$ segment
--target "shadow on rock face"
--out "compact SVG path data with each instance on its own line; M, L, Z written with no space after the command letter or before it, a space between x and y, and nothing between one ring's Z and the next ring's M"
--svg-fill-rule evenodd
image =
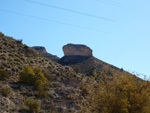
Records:
M90 56L83 56L77 55L73 55L71 56L65 56L61 58L58 62L59 63L63 65L71 65L79 63L84 61L90 58Z

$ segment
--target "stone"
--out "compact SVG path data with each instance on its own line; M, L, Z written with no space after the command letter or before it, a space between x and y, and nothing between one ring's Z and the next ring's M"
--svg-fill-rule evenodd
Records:
M76 55L81 56L93 56L92 52L92 48L91 50L88 46L79 44L68 44L64 46L63 47L63 51L65 56L73 56L75 55L78 56Z

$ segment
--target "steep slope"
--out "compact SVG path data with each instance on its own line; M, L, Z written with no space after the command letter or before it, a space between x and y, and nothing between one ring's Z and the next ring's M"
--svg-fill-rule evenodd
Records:
M35 47L31 47L34 49L42 54L42 55L50 60L57 62L60 58L55 55L53 55L47 52L45 48L46 47L38 46L33 46Z
M132 111L142 111L149 107L149 88L150 84L149 81L145 81L140 79L135 76L120 69L112 65L106 63L96 58L92 55L92 51L88 46L82 45L68 44L63 48L65 56L58 61L60 64L52 61L44 57L44 55L22 43L22 40L17 40L10 37L6 36L0 32L0 113L23 113L36 112L32 109L34 105L38 106L37 113L75 113L79 112L84 113L88 113L99 112L105 112L105 110L110 109L114 107L116 109L120 108L124 111L128 108L123 105L129 104L129 113L132 106ZM138 108L140 104L144 108ZM147 100L146 104L147 106L145 108L145 101ZM41 108L39 109L40 104L41 104ZM85 73L87 76L81 73ZM73 66L74 70L71 68ZM130 96L127 94L131 94Z
M7 112L11 113L24 112L24 103L26 99L30 97L39 100L41 103L41 112L45 113L46 112L66 112L75 112L79 110L81 106L81 102L84 98L82 94L81 95L80 85L84 75L78 74L75 73L72 69L72 68L65 66L63 66L55 62L49 60L41 55L40 53L24 44L22 44L22 40L16 40L10 37L6 36L0 32L0 76L4 76L6 75L1 75L3 71L7 71L10 77L10 79L4 80L0 79L0 109L2 113ZM46 76L47 74L47 79L50 79L49 82L48 88L47 88L45 93L47 94L46 99L42 99L37 96L38 89L33 86L30 86L21 82L19 79L19 74L17 74L25 68L23 67L28 65L32 67L38 67L42 69L42 75ZM3 91L4 87L6 89L10 89L9 96L4 95L2 91Z

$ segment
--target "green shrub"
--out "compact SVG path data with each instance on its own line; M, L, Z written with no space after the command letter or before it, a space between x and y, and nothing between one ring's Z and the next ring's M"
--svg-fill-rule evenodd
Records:
M114 79L110 81L109 76L106 75L103 80L101 79L99 84L96 84L96 88L90 88L93 89L93 90L88 97L88 102L89 102L84 108L85 111L83 112L103 113L150 113L150 105L149 107L150 101L150 82L148 81L141 80L132 75L125 73L126 74L118 73L120 74L116 74L113 78Z
M11 91L12 90L8 87L6 86L2 86L4 87L0 88L0 94L6 97L8 97L10 95Z
M24 104L28 111L34 113L39 113L40 111L41 103L37 100L30 98L26 100Z
M38 89L40 90L41 89L45 89L47 85L47 79L42 72L43 71L39 68L38 67L32 68L29 66L25 66L22 72L19 73L19 80L25 84L27 85L34 86Z
M37 93L37 97L41 99L45 99L49 96L48 95L46 91L41 89L41 91L40 89Z
M0 69L0 80L4 81L2 80L7 80L11 77L10 76L6 70L2 69Z
M19 80L25 84L30 85L34 85L33 82L34 76L33 78L34 73L32 68L29 66L25 66L27 67L24 67L22 72L19 73Z
M53 81L54 80L54 76L53 75L48 73L49 72L45 72L43 73L45 77L46 77L48 81Z
M88 94L88 90L87 87L86 87L83 85L80 86L80 87L82 95L87 95Z

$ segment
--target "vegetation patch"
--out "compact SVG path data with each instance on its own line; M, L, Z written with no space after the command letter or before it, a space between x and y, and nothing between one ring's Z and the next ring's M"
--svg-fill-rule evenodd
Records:
M27 110L32 113L39 113L40 111L41 103L37 100L30 98L28 98L25 102L24 104Z
M3 96L8 97L10 95L11 91L10 87L6 86L2 86L4 87L0 88L0 94Z
M0 69L0 79L1 81L6 80L7 80L11 77L10 76L6 70L2 69Z
M19 72L19 78L20 82L24 83L25 84L30 86L34 86L38 89L45 89L47 85L47 79L42 72L42 69L41 69L37 67L32 68L29 66L25 66L23 69L23 71Z
M130 74L125 73L125 74L120 73L120 74L114 76L112 80L109 79L109 76L103 76L103 79L99 80L101 81L95 85L96 87L93 85L91 89L93 89L91 93L88 96L89 101L88 102L84 108L85 109L81 112L85 112L104 113L149 113L150 111L150 105L149 107L150 101L150 82L148 81L141 80Z

